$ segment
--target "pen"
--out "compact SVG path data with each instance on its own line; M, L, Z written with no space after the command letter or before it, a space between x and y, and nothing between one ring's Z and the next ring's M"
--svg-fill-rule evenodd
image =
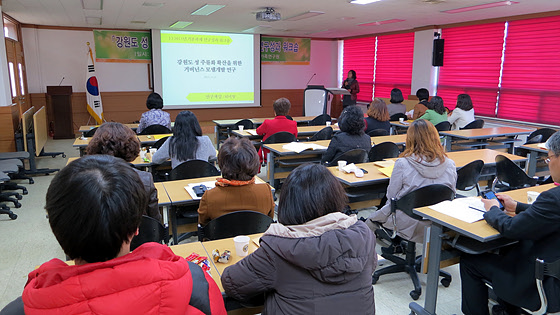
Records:
M477 211L485 213L486 211L480 209L470 206L468 207Z

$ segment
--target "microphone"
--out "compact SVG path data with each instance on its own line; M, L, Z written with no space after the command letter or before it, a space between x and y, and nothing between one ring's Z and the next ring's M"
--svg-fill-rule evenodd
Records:
M317 73L314 73L309 80L306 85L307 86L314 77L316 74Z
M63 76L58 86L60 86L63 81L65 78L64 76Z

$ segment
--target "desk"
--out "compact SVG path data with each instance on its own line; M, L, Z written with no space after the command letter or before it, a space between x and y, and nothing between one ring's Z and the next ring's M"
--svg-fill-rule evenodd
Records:
M149 172L150 171L149 169L154 165L151 160L151 155L149 152L145 154L149 161L142 160L139 156L133 161L129 163L132 164L137 168L147 168ZM80 158L78 157L72 157L68 159L66 166L67 165L72 162Z
M320 126L303 126L297 127L298 133L298 138L308 137L312 136L319 131L328 126L322 125ZM260 135L255 135L257 129L251 129L247 130L242 130L244 131L236 130L231 130L231 134L232 134L240 138L258 139L262 139L264 137ZM338 126L332 125L331 126L335 132L340 130Z
M519 149L522 149L528 151L528 161L526 170L528 175L531 177L535 175L536 173L537 164L537 160L539 155L547 155L548 151L544 145L546 143L539 143L537 144L529 144L520 146Z
M447 228L459 234L473 239L480 242L485 243L501 238L499 232L489 225L484 219L470 224L425 207L412 210L415 214L432 221L429 238L431 248L441 249L442 243L443 227ZM437 299L437 294L441 253L441 250L430 250L428 257L428 274L426 288L425 304L424 308L420 307L416 302L410 303L410 308L417 314L435 314ZM527 191L536 191L540 192L548 190L554 187L554 183L506 192L503 193L510 196L514 199L523 202L527 202Z
M164 134L162 135L139 135L138 138L141 144L141 146L149 146L154 144L159 140L165 137L172 136L172 134ZM76 138L75 142L73 143L73 147L75 147L79 148L80 152L80 156L84 156L85 149L88 145L91 139L91 137L87 138L83 138L79 137L81 138Z
M447 152L451 152L452 141L453 139L468 140L483 140L495 137L506 137L506 139L498 141L508 145L508 152L512 153L515 139L518 135L523 135L530 134L532 130L520 128L508 127L496 127L494 128L470 129L439 132L441 136L448 136L450 141L446 141L446 148ZM480 146L485 146L489 144L482 142L481 141Z
M405 120L406 123L404 124L399 121L390 121L391 129L391 134L397 134L399 129L402 129L407 130L410 126L411 123L415 121L413 120Z
M101 125L83 125L85 126L80 126L79 131L79 132L84 133L85 133L91 130L92 129L99 127ZM130 128L135 131L138 128L139 124L135 124L122 124Z

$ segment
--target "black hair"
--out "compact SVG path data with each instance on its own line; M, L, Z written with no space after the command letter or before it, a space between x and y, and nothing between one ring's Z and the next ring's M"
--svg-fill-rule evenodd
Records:
M253 144L246 138L229 137L220 147L218 157L218 162L223 178L230 180L234 180L247 181L252 179L259 171L260 164L258 154Z
M462 110L467 111L471 110L473 107L472 101L470 96L467 94L459 94L457 98L457 102L456 107L462 109Z
M416 95L419 100L420 101L424 100L428 100L430 96L428 90L424 88L421 88L417 90Z
M365 124L362 110L355 105L351 105L346 107L341 114L339 118L339 126L340 130L349 134L354 135L359 135L364 133Z
M147 108L151 110L152 109L162 109L163 107L163 100L161 96L157 93L152 93L147 97L146 104Z
M122 159L107 155L93 155L83 157L71 163L56 174L49 187L46 196L46 209L50 226L57 240L66 254L72 259L81 259L89 263L106 261L115 258L120 251L124 242L128 242L138 228L144 211L148 203L148 195L136 171Z
M401 90L397 88L393 88L391 91L390 95L391 95L390 103L396 103L394 104L402 103L404 100L404 98Z
M356 74L357 73L353 70L351 70L347 71L352 73L352 77L355 81L357 79Z
M428 104L428 108L433 110L439 114L444 114L446 110L444 106L443 100L442 98L438 96L434 96Z
M175 158L180 161L187 161L195 158L196 152L199 146L197 136L202 136L202 130L196 116L190 111L181 111L176 118L173 130L173 135L170 141L169 152L170 156Z
M343 211L348 202L348 200L341 184L327 168L321 165L308 163L298 167L290 173L282 187L278 205L278 222L285 225L299 225L330 213Z

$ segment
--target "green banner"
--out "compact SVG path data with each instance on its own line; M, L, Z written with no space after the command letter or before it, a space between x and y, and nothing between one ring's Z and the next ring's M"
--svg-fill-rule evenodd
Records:
M231 44L232 40L229 36L217 35L204 35L182 34L177 34L161 33L161 42L164 43L199 44L225 45Z
M261 63L265 64L276 63L296 65L309 65L310 59L311 39L307 38L269 37L263 35L261 38Z
M96 61L103 62L128 62L151 63L151 35L149 31L121 31L99 30L94 30L95 51Z

